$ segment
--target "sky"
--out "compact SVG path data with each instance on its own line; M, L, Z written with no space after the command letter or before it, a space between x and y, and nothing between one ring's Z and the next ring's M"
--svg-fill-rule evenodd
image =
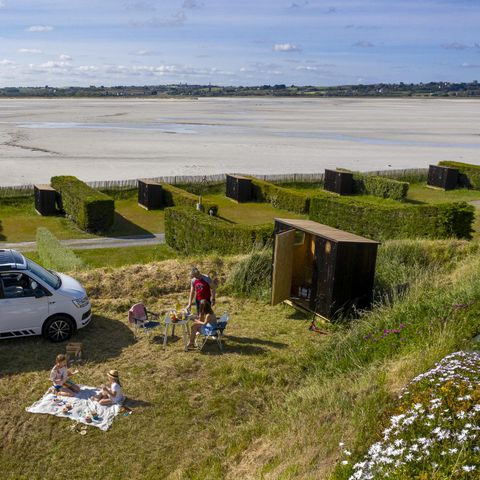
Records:
M0 86L25 86L152 85L177 83L229 85L328 85L440 81L451 82L466 82L480 79L480 0L154 0L0 0Z

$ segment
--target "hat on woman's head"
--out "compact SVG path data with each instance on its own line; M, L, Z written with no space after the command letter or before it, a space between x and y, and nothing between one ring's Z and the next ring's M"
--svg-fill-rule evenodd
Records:
M111 369L113 370L108 371L107 374L108 376L112 378L117 379L119 378L119 375L117 370Z

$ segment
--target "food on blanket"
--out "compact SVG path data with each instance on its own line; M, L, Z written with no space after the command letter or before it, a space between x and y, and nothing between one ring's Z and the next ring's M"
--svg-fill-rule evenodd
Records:
M92 423L92 417L90 415L86 415L88 416L85 416L85 421L88 423Z

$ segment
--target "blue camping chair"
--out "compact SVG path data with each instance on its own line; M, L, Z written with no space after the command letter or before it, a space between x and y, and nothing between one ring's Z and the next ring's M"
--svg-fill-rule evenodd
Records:
M199 331L196 335L195 344L199 351L201 351L207 342L209 338L216 340L219 349L223 352L223 346L222 341L225 329L229 320L229 313L224 313L217 321L215 325L211 326L207 324L201 327Z

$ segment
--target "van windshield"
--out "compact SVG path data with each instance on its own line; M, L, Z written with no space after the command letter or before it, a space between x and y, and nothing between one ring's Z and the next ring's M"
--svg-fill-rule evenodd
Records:
M55 273L47 270L42 267L26 257L27 268L30 271L50 286L56 290L61 287L61 280L59 276Z

